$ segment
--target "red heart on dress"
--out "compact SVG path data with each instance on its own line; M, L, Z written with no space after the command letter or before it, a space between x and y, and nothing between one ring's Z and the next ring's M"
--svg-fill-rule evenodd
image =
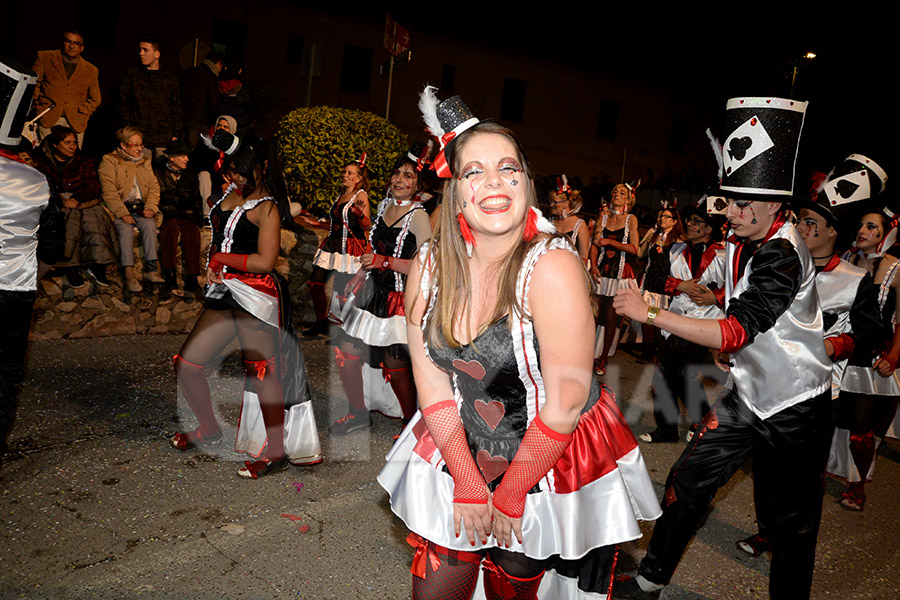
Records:
M487 450L480 450L476 456L476 461L487 483L489 483L504 473L510 464L507 459L501 456L496 457L491 455Z
M454 359L452 365L455 369L479 381L485 377L486 371L482 364L477 360L466 361L461 359Z
M479 399L474 402L475 410L492 430L495 430L500 421L505 414L505 406L500 401L494 400L488 402Z

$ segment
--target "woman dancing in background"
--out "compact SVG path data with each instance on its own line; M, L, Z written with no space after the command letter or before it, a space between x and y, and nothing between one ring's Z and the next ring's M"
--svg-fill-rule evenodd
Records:
M576 254L537 210L532 175L518 142L510 131L494 123L478 122L457 96L437 106L429 87L421 100L430 132L440 139L456 135L446 147L446 163L437 173L453 177L445 184L444 209L431 245L424 246L410 272L406 309L409 341L421 409L394 446L378 479L391 495L391 507L413 532L408 540L418 548L413 564L413 598L470 599L477 583L480 564L484 564L486 598L535 598L539 588L545 597L568 598L584 593L605 594L610 588L616 543L639 537L638 518L655 518L660 510L636 442L609 392L591 377L593 335L589 282Z
M569 187L567 178L564 173L557 180L557 189L549 194L551 213L554 219L554 224L558 232L567 237L583 262L587 265L589 258L590 234L585 223L577 214L577 209L574 205L572 195L573 190Z
M866 270L879 288L878 298L884 326L892 335L889 343L872 360L871 353L856 352L850 359L841 382L837 428L827 471L847 479L850 488L842 494L841 505L849 510L862 511L866 501L865 483L871 476L878 444L887 432L896 413L900 394L900 380L895 370L900 354L900 330L896 323L900 316L900 275L900 260L887 254L896 239L896 227L883 212L871 212L862 217L854 249L844 254L844 259Z
M664 309L668 308L669 298L665 291L665 285L669 275L670 263L669 252L673 244L683 239L684 231L679 214L674 208L664 207L657 213L656 227L649 230L641 241L638 254L639 258L646 258L647 262L640 287L648 305ZM645 346L645 355L652 360L654 343L656 334L653 326L642 325L640 328Z
M416 389L411 370L404 312L405 280L417 248L431 237L429 218L421 202L417 201L424 186L425 177L417 157L408 153L396 160L390 181L389 195L379 204L371 238L374 252L360 256L362 268L347 287L348 293L364 281L344 322L335 344L335 358L349 404L349 412L329 427L330 435L343 435L372 426L369 410L377 410L389 416L402 416L405 425L417 410ZM373 378L378 384L388 379L390 387L386 394L374 392L381 386L373 385L364 386L364 370L367 362L377 368Z
M637 219L628 213L634 201L632 190L624 184L618 184L612 189L609 209L603 213L595 228L590 251L590 272L596 284L595 289L599 297L599 310L597 336L594 354L594 372L599 375L605 374L609 357L615 354L621 320L612 308L612 301L618 289L627 285L627 281L634 278L633 266L628 262L628 255L633 257L637 255L638 228Z
M236 336L239 340L244 361L246 384L257 397L265 432L254 453L259 460L249 461L237 473L242 477L255 478L286 469L289 459L297 464L311 464L321 461L314 421L307 421L308 452L301 456L286 456L284 428L286 405L299 405L309 398L304 365L290 325L290 304L285 282L274 270L280 248L282 219L291 217L277 157L265 140L245 140L224 165L231 182L223 198L209 211L213 234L209 253L207 302L194 327L174 360L176 374L185 396L200 425L195 430L176 434L170 440L172 446L183 451L199 445L221 443L222 433L213 411L209 387L204 370ZM246 394L241 421L247 418ZM224 131L216 136L231 136Z
M344 165L341 176L341 192L329 211L330 217L329 233L315 256L313 271L308 281L315 310L316 324L303 332L305 336L325 335L328 331L327 313L329 308L324 287L331 276L335 276L334 291L343 291L347 283L361 268L360 257L370 249L366 231L371 226L370 209L368 197L369 187L368 172L365 165L366 156L364 152L360 159Z

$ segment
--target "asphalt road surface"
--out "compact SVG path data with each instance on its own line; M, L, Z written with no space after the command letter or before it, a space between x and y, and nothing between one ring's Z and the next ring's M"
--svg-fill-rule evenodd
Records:
M215 371L212 388L227 441L215 450L175 451L166 437L195 423L177 391L170 361L184 335L142 336L36 342L31 345L25 384L0 483L0 598L347 599L409 598L412 549L404 542L408 531L391 513L386 495L375 479L400 423L376 415L373 429L330 440L323 429L347 410L330 349L321 341L303 342L326 461L320 466L297 468L253 482L235 476L242 459L228 449L238 417L242 373L234 352ZM865 513L851 513L838 507L842 483L828 479L812 597L846 600L900 599L900 443L893 439L882 446ZM768 557L750 558L737 551L733 542L755 532L751 476L745 467L720 491L706 520L689 547L663 599L716 600L767 598ZM620 351L606 377L636 434L652 429L648 395L651 369ZM640 444L660 494L665 475L685 444ZM619 572L634 570L653 525L646 522L644 539L623 545Z

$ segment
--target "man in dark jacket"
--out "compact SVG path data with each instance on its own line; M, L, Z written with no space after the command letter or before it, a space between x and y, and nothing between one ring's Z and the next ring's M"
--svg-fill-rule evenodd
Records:
M179 83L174 74L160 68L159 41L154 38L144 37L139 42L139 53L141 65L129 68L124 75L120 90L119 116L123 126L128 125L134 126L142 132L145 147L153 149L155 159L161 155L167 143L182 134L182 118L179 88Z
M197 175L187 169L189 148L182 140L168 142L165 151L165 158L153 165L160 189L160 210L163 216L163 223L159 234L161 267L164 283L160 293L161 299L166 299L177 286L176 272L178 241L180 235L184 268L183 275L185 293L198 293L200 289L197 279L200 273L200 228L203 216L202 203Z

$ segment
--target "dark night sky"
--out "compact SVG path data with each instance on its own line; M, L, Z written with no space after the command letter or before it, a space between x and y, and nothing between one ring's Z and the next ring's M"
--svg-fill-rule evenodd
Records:
M716 128L728 98L741 95L768 95L788 97L794 64L799 66L793 98L810 101L801 145L799 171L814 169L827 170L850 153L867 154L891 173L896 161L892 143L897 134L892 98L897 79L895 33L870 9L863 8L858 16L849 12L811 15L797 11L772 14L773 5L753 4L723 11L720 4L715 12L687 6L667 14L643 3L639 8L611 8L607 5L557 12L515 11L507 4L502 9L455 5L458 11L450 18L432 8L424 8L415 15L392 12L399 22L414 32L421 31L503 49L522 56L555 60L644 85L701 105L710 115L710 125ZM799 58L811 50L818 55L812 62ZM383 8L373 9L369 19L383 14Z

